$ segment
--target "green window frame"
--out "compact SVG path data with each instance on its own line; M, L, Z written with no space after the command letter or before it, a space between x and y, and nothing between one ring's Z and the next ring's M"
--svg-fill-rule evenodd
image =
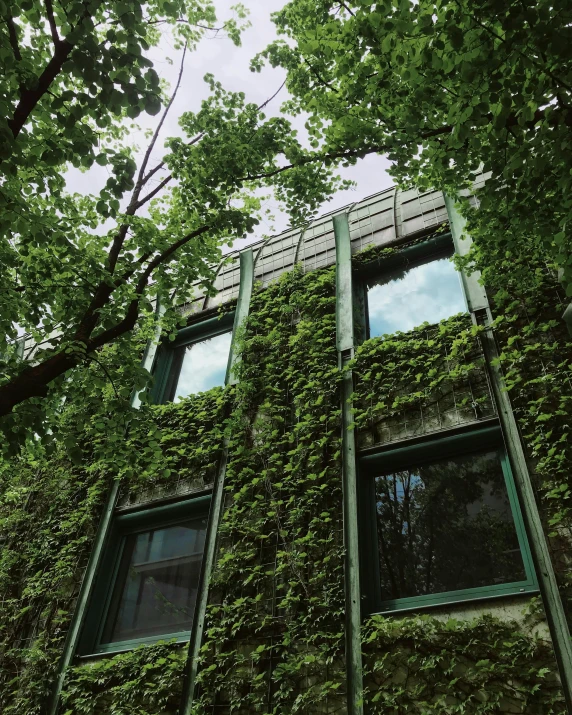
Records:
M165 641L185 642L189 640L191 629L169 632L132 639L103 642L104 631L114 598L117 594L116 586L120 575L120 567L127 537L163 527L175 526L190 519L204 516L208 522L211 498L212 494L208 493L177 501L169 504L117 514L113 520L107 542L97 572L94 586L86 612L86 616L78 646L79 656L88 657L130 650L142 645ZM200 592L202 577L202 562L197 586Z
M371 338L368 298L368 281L398 269L408 270L426 262L454 255L455 251L451 233L447 232L436 236L430 236L418 243L401 248L395 247L395 252L386 257L375 259L354 269L355 276L353 297L356 308L354 320L356 331L356 342L360 343ZM466 298L461 284L460 289L466 304Z
M209 339L233 330L235 311L231 311L220 316L215 316L188 326L178 331L176 339L171 342L164 340L157 351L157 356L153 370L154 383L151 395L153 403L160 404L168 401L167 394L169 379L173 365L176 349ZM228 379L232 349L231 344L227 366L225 383Z
M539 589L510 464L504 448L501 431L498 425L469 431L463 431L435 438L422 438L405 445L380 450L373 449L363 453L359 460L358 488L360 533L360 568L362 575L362 599L364 612L385 614L422 609L469 601L486 600L499 597L538 593ZM500 451L502 470L524 568L525 579L519 581L388 600L382 600L379 549L377 539L377 521L375 490L375 477L391 471L438 461L450 457L467 456L488 450L492 449Z

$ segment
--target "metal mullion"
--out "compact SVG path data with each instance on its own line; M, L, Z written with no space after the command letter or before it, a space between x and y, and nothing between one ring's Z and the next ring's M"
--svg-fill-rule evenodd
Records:
M502 469L516 532L527 580L537 584L537 581L526 531L515 485L507 454L503 449L501 456L501 465Z
M502 427L507 452L512 468L538 579L558 667L563 692L568 712L572 714L572 641L546 537L539 512L529 471L517 424L501 370L498 365L499 353L491 326L492 317L485 288L479 283L480 273L476 271L469 276L462 272L462 280L473 321L476 325L482 324L486 329L482 336L482 344L486 365L490 376L499 419ZM454 199L445 194L445 201L456 251L459 255L466 255L471 245L470 237L465 234L465 241L460 240L467 223L457 210ZM484 321L479 321L477 312L484 315Z
M114 480L98 527L89 561L83 578L65 643L56 678L47 710L48 715L56 715L60 702L60 697L67 669L70 665L75 654L84 620L97 573L110 533L113 515L119 495L120 484L119 480ZM142 361L142 367L151 373L160 337L160 318L164 310L158 301L156 309L156 325L154 339L148 341ZM141 403L138 392L133 391L131 398L131 407L138 409Z
M201 647L208 600L210 581L214 565L218 528L224 505L224 482L228 457L229 438L226 436L213 489L208 521L204 552L189 645L187 661L185 666L183 691L179 711L181 715L190 715L193 701L198 671L198 656ZM254 264L252 248L240 253L240 285L237 305L232 333L232 339L225 381L226 386L238 383L234 370L239 361L240 357L236 349L237 334L244 324L248 316L254 280Z
M346 608L346 621L345 625L346 641L347 702L349 715L363 715L363 677L361 643L361 598L359 565L357 475L355 432L353 424L351 397L354 391L352 372L347 370L343 373L341 389L343 521L344 541L346 551L344 572ZM354 356L354 326L351 245L348 212L333 217L336 254L336 333L339 367L342 371Z

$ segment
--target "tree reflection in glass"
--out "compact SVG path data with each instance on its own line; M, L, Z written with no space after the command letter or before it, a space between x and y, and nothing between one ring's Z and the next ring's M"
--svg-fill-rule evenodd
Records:
M382 600L389 600L487 586L524 580L526 576L498 452L492 451L443 460L377 477L375 481L378 543L379 548Z

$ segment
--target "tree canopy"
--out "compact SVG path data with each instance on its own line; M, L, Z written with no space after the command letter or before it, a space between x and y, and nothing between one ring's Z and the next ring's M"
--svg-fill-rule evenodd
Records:
M572 5L566 0L391 0L291 0L274 19L286 39L275 42L253 63L256 69L265 60L288 69L287 87L293 96L287 106L292 111L311 113L307 125L317 150L336 155L353 150L350 161L372 152L386 153L393 163L392 173L401 184L444 189L454 196L469 185L480 170L491 174L484 188L478 192L480 207L478 213L465 206L476 245L474 256L478 262L479 247L492 240L510 252L523 241L563 271L568 296L572 296L571 208L572 203Z
M50 441L63 400L84 399L110 382L124 403L132 387L145 382L132 338L135 325L143 339L149 332L157 298L167 306L163 327L172 333L181 317L171 305L187 300L193 281L210 279L223 244L254 230L261 208L260 190L271 189L297 222L310 213L334 190L336 180L329 171L312 164L286 117L268 117L242 93L226 91L211 74L205 77L210 94L197 111L187 111L178 119L184 136L167 139L163 160L152 162L160 131L176 91L184 80L184 60L207 33L221 32L237 45L248 16L240 4L229 19L218 22L214 3L208 0L151 0L145 4L123 0L0 0L0 429L6 450L15 448L31 435ZM148 53L166 29L183 55L177 84L168 91L153 67ZM105 166L109 176L102 190L89 194L76 193L66 185L65 171L72 167L86 171ZM132 123L142 111L158 117L146 150L138 153L129 140ZM22 331L28 339L22 352Z
M399 183L440 188L457 197L482 170L491 176L478 194L480 211L464 206L475 242L473 258L479 265L479 250L492 241L508 255L525 240L535 253L561 268L568 295L572 296L572 260L569 218L572 207L572 9L566 0L503 2L499 0L390 0L374 3L357 0L292 0L273 18L284 37L252 61L255 71L266 61L286 69L290 96L280 117L269 118L241 93L230 92L209 75L210 94L199 109L179 117L184 137L167 140L164 158L157 164L150 161L171 100L148 55L167 27L186 56L215 27L239 44L247 13L241 5L227 21L218 22L213 2L200 0L152 0L145 4L117 0L0 0L0 117L0 427L12 447L34 433L48 439L63 399L77 399L109 382L108 353L122 400L131 386L144 383L131 335L136 325L141 337L148 336L157 297L169 306L163 324L172 333L179 318L172 301L185 301L194 280L209 280L223 242L254 230L260 210L259 190L271 189L297 222L305 219L338 184L331 171L336 162L354 163L369 153L387 154ZM89 196L67 189L64 173L70 166L87 171L106 166L110 176L102 190ZM139 155L130 144L130 124L142 111L158 117L147 151ZM298 141L287 114L308 113L309 151ZM32 349L23 354L17 334L24 330Z

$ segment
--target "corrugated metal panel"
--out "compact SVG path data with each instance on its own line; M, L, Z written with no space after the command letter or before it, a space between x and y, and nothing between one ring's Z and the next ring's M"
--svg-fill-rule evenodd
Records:
M314 222L305 230L298 258L301 263L305 272L319 268L335 264L335 242L332 216L328 216L325 220L319 219Z
M390 245L432 231L448 220L442 191L421 192L415 188L404 190L392 187L347 207L352 253L356 253L370 246ZM265 286L276 280L298 262L307 271L335 264L335 246L332 216L345 210L341 209L318 218L305 227L289 229L278 235L251 245L255 258L255 281ZM214 284L218 295L205 299L203 290L197 285L196 298L184 308L184 312L190 315L206 310L210 310L235 299L238 295L239 279L239 252L234 252L226 259L230 262L220 268ZM481 173L476 179L475 187L482 186L487 177Z

